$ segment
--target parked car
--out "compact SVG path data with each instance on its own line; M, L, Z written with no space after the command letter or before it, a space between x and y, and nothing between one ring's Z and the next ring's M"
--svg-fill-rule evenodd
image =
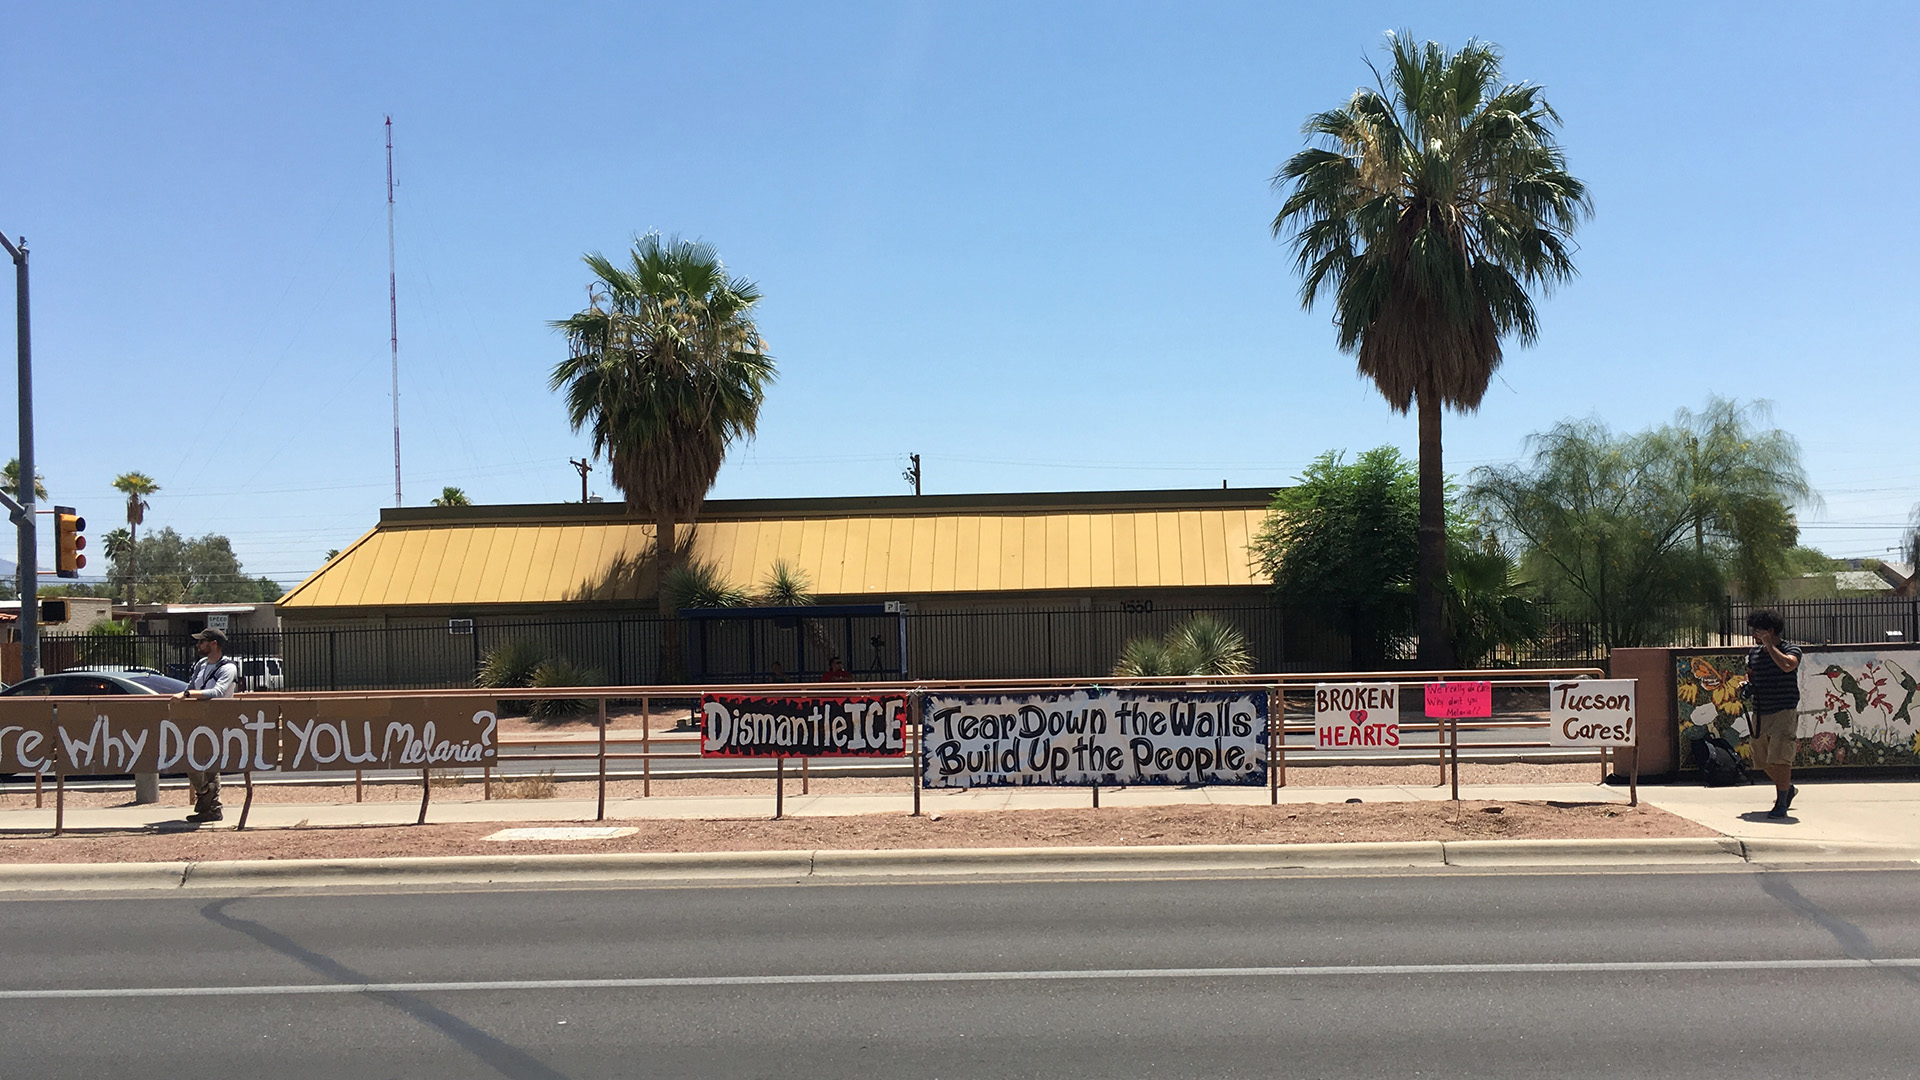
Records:
M151 667L123 665L82 665L66 669L68 673L79 672L116 674L121 675L142 675L165 676L165 672Z
M285 689L285 681L282 657L254 657L236 656L241 668L239 689L243 691L278 691Z
M108 696L126 694L171 695L186 689L185 682L139 668L124 671L93 670L65 672L28 678L0 690L0 696Z

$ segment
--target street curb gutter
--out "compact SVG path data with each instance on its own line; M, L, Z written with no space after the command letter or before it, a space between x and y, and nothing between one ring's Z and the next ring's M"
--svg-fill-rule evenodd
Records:
M1742 841L1731 837L1703 838L1534 840L1240 845L575 854L86 864L0 864L0 893L457 885L675 882L1133 873L1244 872L1272 870L1515 867L1725 866L1821 863L1920 863L1920 846L1799 840Z

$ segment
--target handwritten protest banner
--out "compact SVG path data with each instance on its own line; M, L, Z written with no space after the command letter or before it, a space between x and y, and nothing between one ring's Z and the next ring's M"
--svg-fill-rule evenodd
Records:
M365 698L285 698L279 702L284 722L279 766L283 772L368 769L492 766L498 758L497 714L494 702L457 698L407 697L369 697Z
M1548 744L1558 746L1634 746L1637 740L1635 716L1635 679L1554 681L1549 686L1550 708Z
M1264 784L1268 697L1264 691L1169 691L1088 689L1001 695L933 695L925 701L926 747L923 756L923 782L927 787L958 788L1001 785Z
M803 696L705 695L702 699L702 756L757 757L897 757L905 754L904 728L907 699L903 696Z
M55 708L53 702L45 698L9 697L0 699L0 773L43 773L51 771L56 757Z
M1360 749L1391 748L1399 746L1399 718L1398 687L1392 684L1316 684L1315 692L1316 749Z
M1492 714L1492 683L1484 681L1431 682L1424 685L1423 701L1425 717L1435 719L1490 718Z

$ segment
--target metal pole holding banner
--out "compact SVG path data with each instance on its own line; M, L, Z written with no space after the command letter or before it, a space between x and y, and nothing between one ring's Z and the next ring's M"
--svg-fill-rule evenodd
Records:
M776 794L774 820L780 820L783 816L784 808L783 804L784 798L784 757L776 757Z
M1268 703L1269 723L1267 735L1267 769L1269 778L1270 804L1277 806L1279 781L1276 746L1284 731L1284 699L1277 687L1268 691L1269 699ZM1281 723L1275 724L1275 699L1280 699Z
M243 772L245 783L245 794L239 819L235 826L235 831L241 831L246 828L251 806L254 796L254 786L251 767Z
M23 236L17 246L0 233L0 243L10 255L16 267L16 291L19 467L18 502L12 509L12 518L18 529L17 572L21 601L18 623L23 679L40 674L38 611L38 576L35 503L36 465L34 451L29 272L29 253Z
M810 757L802 757L802 795L805 796L810 793L809 783L810 773Z
M1092 786L1092 808L1098 809L1100 805L1100 788L1097 784Z
M598 750L598 777L597 782L598 794L596 821L605 821L607 789L607 700L603 697L598 700L598 719L599 727Z
M1629 806L1634 808L1638 806L1637 789L1637 781L1639 769L1640 750L1638 741L1636 737L1630 764L1630 795Z
M59 769L56 761L56 814L53 835L58 836L62 835L64 828L64 808L65 774L64 770Z
M1458 718L1452 718L1448 720L1449 730L1449 745L1451 788L1451 798L1454 802L1459 800L1459 778L1458 771L1459 767L1458 750Z
M431 788L430 769L423 767L422 772L423 789L422 800L416 824L425 825L429 805Z
M363 801L363 788L364 774L362 770L356 769L354 774L355 780L355 802L359 803Z
M923 712L923 692L915 690L910 697L908 719L912 731L902 733L913 741L912 789L913 807L912 816L921 816L921 797L923 782L923 745L921 720Z
M643 797L650 797L651 764L650 737L650 698L643 696L641 700L642 704L642 761Z

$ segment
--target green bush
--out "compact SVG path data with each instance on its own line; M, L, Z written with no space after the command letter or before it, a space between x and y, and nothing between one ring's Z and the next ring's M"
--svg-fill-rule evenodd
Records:
M603 685L602 673L597 669L580 666L568 659L556 657L541 662L533 672L530 685L539 688L581 687ZM529 703L529 715L532 719L546 721L564 720L597 712L597 702L584 698L535 699Z

